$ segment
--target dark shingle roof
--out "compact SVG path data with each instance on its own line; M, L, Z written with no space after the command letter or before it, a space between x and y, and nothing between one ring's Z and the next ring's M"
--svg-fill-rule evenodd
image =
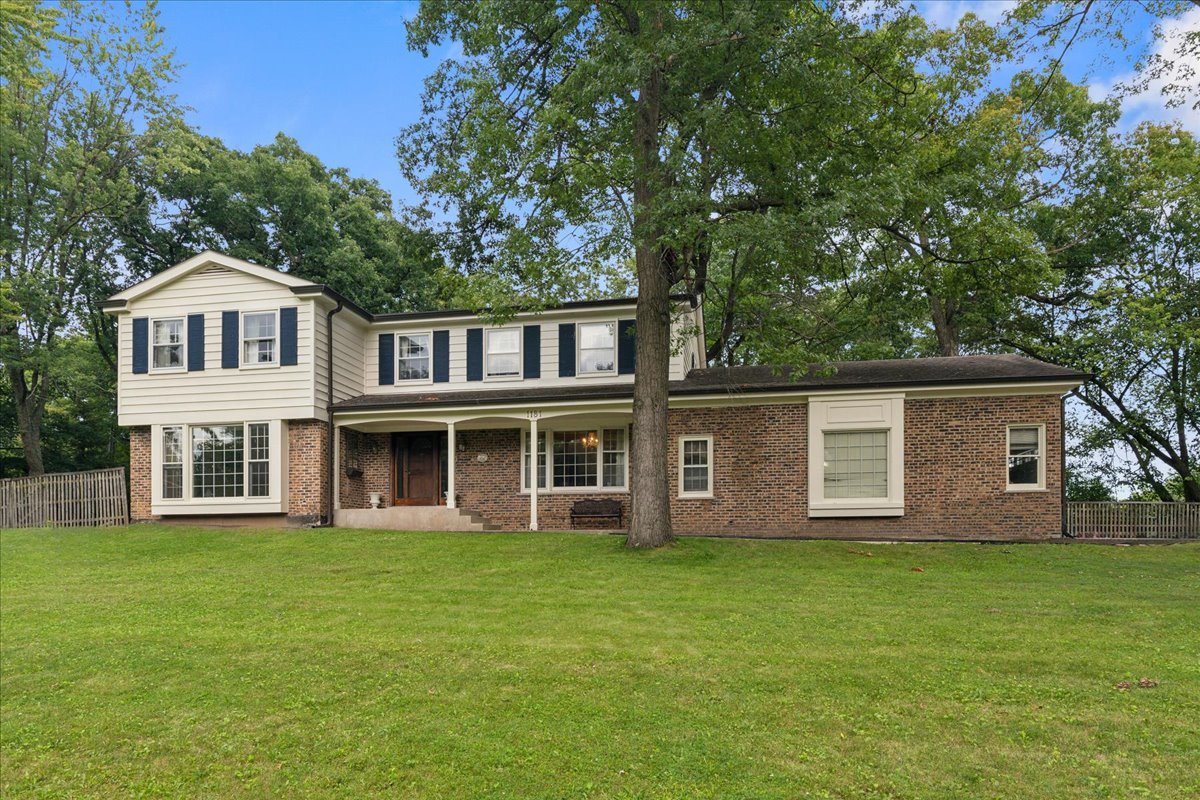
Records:
M671 396L782 391L805 391L839 389L877 389L935 385L958 385L1052 381L1084 381L1089 375L1075 370L1015 355L985 355L954 357L838 362L801 369L754 366L695 369L684 380L670 382ZM632 384L613 385L510 387L499 389L362 395L334 404L334 410L360 410L438 405L449 406L486 406L512 403L580 399L622 399L632 397Z

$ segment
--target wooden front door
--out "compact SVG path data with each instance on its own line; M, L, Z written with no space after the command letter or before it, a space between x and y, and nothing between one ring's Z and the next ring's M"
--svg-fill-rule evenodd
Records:
M436 505L442 503L441 452L444 435L436 432L397 434L395 440L395 504L422 505Z

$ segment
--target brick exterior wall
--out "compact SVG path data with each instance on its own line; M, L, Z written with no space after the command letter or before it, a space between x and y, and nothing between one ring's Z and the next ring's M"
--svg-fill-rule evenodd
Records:
M384 506L391 505L393 496L392 483L391 433L364 433L343 428L339 430L339 504L341 508L370 508L369 492L379 492L382 496ZM356 477L347 476L346 470L351 467L361 470L363 475Z
M902 539L951 538L984 539L1024 539L1057 536L1061 529L1061 403L1057 395L916 399L905 401L904 517L808 518L807 404L671 410L669 420L668 466L673 526L679 534L844 538L875 537ZM529 495L520 493L520 430L459 431L455 486L461 508L481 515L505 530L527 530L529 518ZM1027 423L1046 425L1046 491L1006 492L1007 425ZM678 438L684 434L713 435L714 498L678 498ZM388 434L358 434L363 437L362 478L354 484L343 477L341 496L343 507L366 507L366 485L380 486L386 497L392 483ZM628 516L628 493L556 493L539 497L539 527L544 530L570 529L569 506L580 497L620 499Z
M147 425L129 428L130 484L130 517L133 522L151 521L157 519L151 512L152 502L152 484L151 428Z
M327 423L321 420L287 420L287 515L289 523L306 525L319 523L328 506L329 494L326 468L329 443Z

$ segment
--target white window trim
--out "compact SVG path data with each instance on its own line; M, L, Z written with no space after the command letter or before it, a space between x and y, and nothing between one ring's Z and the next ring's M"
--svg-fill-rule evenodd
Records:
M1004 471L1006 492L1013 493L1040 492L1047 491L1046 484L1046 432L1044 423L1009 423L1006 428L1006 433L1004 459ZM1036 484L1009 484L1009 463L1011 448L1011 433L1013 429L1026 429L1029 428L1038 429L1038 479Z
M685 434L679 436L678 449L678 469L677 473L678 491L678 497L682 499L710 499L714 497L714 453L713 436L709 434ZM707 454L706 462L707 468L707 490L699 492L689 492L684 490L684 455L685 443L690 441L702 441L706 442Z
M281 366L281 358L282 332L280 326L280 311L277 307L273 309L242 310L239 315L239 369L266 369L277 368ZM246 315L258 315L261 314L273 314L275 318L275 336L274 361L267 363L245 363L245 346L246 341L244 319Z
M576 376L581 378L610 377L619 374L619 365L618 361L619 355L618 347L619 329L619 319L605 319L603 320L589 320L576 322ZM584 371L582 367L582 339L580 328L585 325L609 325L613 325L613 343L612 347L613 363L613 369L604 371Z
M394 353L395 357L393 366L394 372L393 384L398 385L415 385L432 384L434 367L433 356L433 341L432 330L420 330L418 331L398 331L394 332L395 342ZM419 378L405 379L400 379L400 362L401 358L399 340L401 336L409 337L416 336L427 336L429 353L429 377L424 379Z
M539 426L537 433L546 435L546 487L539 487L538 496L553 494L623 494L629 492L630 466L630 425L582 423L559 428ZM554 453L553 448L553 436L556 431L593 430L600 436L600 443L597 447L597 477L598 485L594 487L554 487L553 482ZM607 487L603 485L603 433L605 429L620 429L624 431L624 484L618 487ZM519 460L520 484L520 494L527 495L531 492L525 476L524 458L529 438L529 429L522 429L520 440L521 447ZM536 461L531 461L530 480L536 480ZM536 459L536 449L530 454Z
M240 421L156 424L151 427L151 513L156 515L238 513L282 513L286 511L287 468L286 428L281 420L259 419L249 419ZM191 430L195 427L243 426L243 436L247 435L244 427L256 423L267 423L269 435L269 492L267 496L249 497L249 441L247 436L243 449L243 497L192 498L193 466L191 452ZM162 432L164 428L178 428L182 430L184 455L183 466L183 498L168 498L162 496L163 441Z
M186 316L153 317L149 321L149 370L153 373L170 373L187 371L187 344L188 336ZM154 366L155 338L155 327L157 323L177 321L181 323L182 336L181 361L180 367L158 367Z
M837 517L904 516L904 395L848 395L843 397L809 401L808 479L809 491L808 514L810 518ZM824 436L826 432L854 432L858 431L886 431L888 435L888 497L881 498L825 499L824 494Z
M483 355L483 376L485 381L519 381L524 379L524 340L522 326L502 326L504 327L484 328ZM489 375L488 367L489 343L493 332L515 331L517 335L517 359L518 371L516 375Z

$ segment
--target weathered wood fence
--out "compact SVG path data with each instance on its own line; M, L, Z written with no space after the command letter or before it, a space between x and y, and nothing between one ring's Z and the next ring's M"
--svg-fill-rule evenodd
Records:
M79 472L48 474L43 476L0 480L0 528L103 526L128 524L128 505L124 467L107 469Z
M1171 503L1148 501L1117 501L1113 502L1067 502L1067 534L1084 539L1179 539L1200 538L1200 503Z

